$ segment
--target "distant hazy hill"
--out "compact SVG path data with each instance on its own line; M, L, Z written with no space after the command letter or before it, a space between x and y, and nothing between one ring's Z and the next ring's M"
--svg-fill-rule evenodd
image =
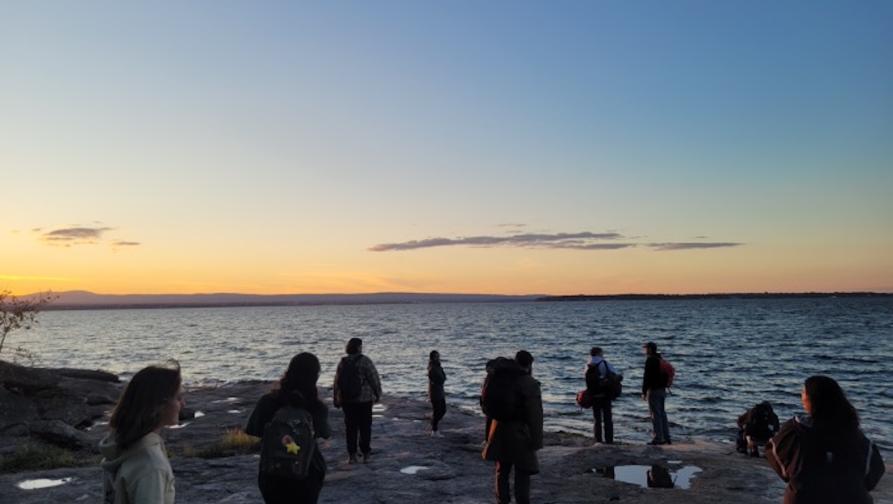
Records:
M410 293L333 294L300 294L260 295L229 293L187 294L139 294L117 295L98 294L86 291L67 291L53 294L57 296L47 309L114 308L133 308L239 306L274 306L340 304L381 304L424 303L532 301L542 296L521 296L462 294Z

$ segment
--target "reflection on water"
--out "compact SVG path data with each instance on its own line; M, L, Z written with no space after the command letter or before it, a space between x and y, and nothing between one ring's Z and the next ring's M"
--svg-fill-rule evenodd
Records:
M716 439L734 439L736 417L754 404L768 399L783 420L801 411L799 393L803 380L811 374L832 372L857 407L865 432L885 450L893 450L893 425L884 413L893 409L893 392L888 375L893 353L893 300L877 298L632 301L557 303L431 304L343 306L196 308L144 310L53 311L41 313L39 326L17 335L23 345L39 355L43 366L99 368L126 374L170 356L179 359L187 383L278 378L294 352L312 351L321 359L320 385L330 387L347 338L364 338L364 350L376 363L385 393L424 398L426 394L428 351L439 349L447 376L446 391L450 406L479 412L478 397L486 360L498 355L511 355L523 347L535 356L534 375L542 384L547 429L576 432L591 436L592 417L576 408L573 395L583 386L583 368L591 345L604 347L607 359L625 374L626 393L613 405L616 440L642 443L650 438L647 409L635 392L643 371L642 341L654 340L677 369L676 385L666 403L673 436L700 435Z
M429 467L423 466L408 466L401 469L400 468L400 472L404 474L414 475L421 471L430 469Z
M19 482L16 486L21 489L26 490L31 490L49 488L63 485L69 483L74 478L70 477L59 479L32 479Z
M625 465L609 466L593 469L589 471L621 482L638 485L643 488L670 488L689 489L695 474L703 470L696 466L684 466L672 471L664 466L656 464L654 465Z

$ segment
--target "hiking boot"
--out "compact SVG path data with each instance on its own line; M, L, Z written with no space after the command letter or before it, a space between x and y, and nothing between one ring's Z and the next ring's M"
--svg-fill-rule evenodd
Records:
M356 454L349 454L348 463L349 464L354 464L358 463L358 459Z
M370 460L370 455L372 454L367 452L362 454L363 463L366 464L368 464Z

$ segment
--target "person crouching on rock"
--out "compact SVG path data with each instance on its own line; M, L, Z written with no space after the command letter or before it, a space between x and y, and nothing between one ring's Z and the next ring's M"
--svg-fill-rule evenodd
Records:
M530 476L540 472L536 452L543 447L543 413L540 383L531 376L533 357L529 352L522 350L515 355L516 369L505 366L495 367L483 400L492 419L488 440L483 452L484 460L496 461L496 495L498 504L508 504L511 500L509 478L514 468L515 501L519 504L528 504L530 500Z
M360 338L351 338L346 345L346 356L342 358L337 367L334 384L334 404L336 408L343 407L347 448L349 456L348 463L353 464L357 462L357 439L359 433L359 447L365 464L369 462L371 450L372 405L380 400L382 393L379 375L372 360L362 353L363 343Z
M440 361L440 353L435 350L430 352L429 356L428 371L428 386L429 398L432 405L431 436L440 437L441 435L438 430L439 423L446 413L446 404L444 386L446 380L446 376Z
M178 424L180 411L185 406L181 384L180 364L172 361L169 366L149 366L136 373L125 388L111 416L109 424L111 431L100 443L99 448L103 458L101 465L104 472L104 504L173 504L175 500L174 475L167 457L163 441L159 433L162 427Z
M300 503L315 504L323 485L326 471L326 463L316 443L317 438L327 439L332 435L328 420L328 409L319 398L317 384L320 373L319 359L312 353L302 352L292 358L285 373L270 392L261 397L250 417L245 430L247 434L262 438L261 458L259 465L258 484L265 503Z

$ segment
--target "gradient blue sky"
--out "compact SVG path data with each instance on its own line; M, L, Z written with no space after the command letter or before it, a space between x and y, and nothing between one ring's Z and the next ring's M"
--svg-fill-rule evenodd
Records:
M15 291L82 288L106 292L310 292L400 290L487 292L686 292L752 290L893 290L893 5L889 2L697 2L452 2L260 3L234 2L145 3L131 6L112 2L6 4L0 8L0 167L6 195L0 254L0 285ZM616 231L637 247L612 251L509 246L436 248L389 252L369 251L375 245L429 238ZM111 227L90 244L47 245L47 229ZM654 252L647 243L736 242L734 247ZM141 243L122 250L114 240Z

